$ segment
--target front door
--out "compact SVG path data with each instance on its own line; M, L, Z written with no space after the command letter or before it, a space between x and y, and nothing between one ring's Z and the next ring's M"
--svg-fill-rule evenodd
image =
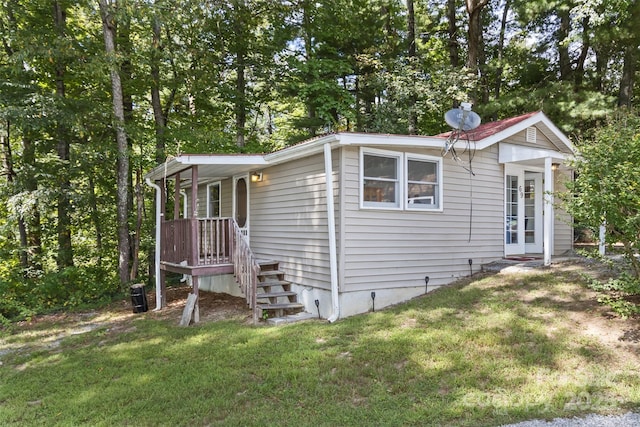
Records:
M526 172L524 179L524 229L525 253L543 253L543 247L543 173L536 173Z
M527 253L543 253L543 190L542 173L528 171L509 165L506 169L505 182L505 255L519 255Z
M249 197L248 176L235 176L233 182L233 216L241 231L245 237L249 238Z

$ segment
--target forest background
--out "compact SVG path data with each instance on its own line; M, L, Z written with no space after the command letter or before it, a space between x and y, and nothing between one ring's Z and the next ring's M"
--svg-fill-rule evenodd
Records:
M75 307L120 295L134 282L149 280L152 256L153 195L141 180L145 171L179 153L269 152L320 134L339 130L431 135L447 129L442 114L460 102L471 101L484 122L542 109L579 146L588 142L600 126L620 109L634 110L640 41L640 6L635 0L173 0L97 0L93 1L1 0L0 5L0 144L2 163L0 189L0 321L27 317L46 310Z

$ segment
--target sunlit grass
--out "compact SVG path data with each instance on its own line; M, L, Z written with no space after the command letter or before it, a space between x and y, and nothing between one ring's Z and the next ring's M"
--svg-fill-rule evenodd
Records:
M540 274L477 277L391 309L362 315L329 324L316 321L278 327L253 327L234 321L207 323L187 328L146 316L129 317L121 328L98 327L73 334L68 331L81 331L78 325L43 324L35 328L20 328L0 338L0 425L307 425L496 425L523 420L637 408L640 402L640 380L638 359L601 343L596 337L577 331L567 304L581 301L584 288L575 283L577 274Z

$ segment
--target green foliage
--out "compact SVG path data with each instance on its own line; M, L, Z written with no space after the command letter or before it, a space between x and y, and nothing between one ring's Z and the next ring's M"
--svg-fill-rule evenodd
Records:
M626 319L633 316L640 314L640 306L632 302L628 301L621 297L617 296L606 295L602 295L597 299L599 303L609 306L611 310L623 319Z
M58 272L53 272L37 277L24 277L20 268L16 266L14 270L4 272L0 280L0 316L5 319L14 320L30 319L33 315L54 311L76 309L87 306L101 304L112 300L114 296L121 294L117 279L113 274L107 275L103 269L93 268L68 267Z
M640 263L636 257L640 241L640 168L636 165L640 164L640 118L633 113L620 112L620 115L595 131L591 139L582 143L578 147L579 154L573 164L576 171L576 181L566 183L569 191L559 194L563 205L579 225L596 230L601 224L606 224L606 242L610 245L617 243L622 243L624 254L631 267L634 278L640 277Z

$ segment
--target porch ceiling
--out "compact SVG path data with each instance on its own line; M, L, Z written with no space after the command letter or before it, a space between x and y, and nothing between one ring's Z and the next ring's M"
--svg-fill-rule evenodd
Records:
M236 175L242 175L265 167L267 163L262 155L204 155L190 154L170 158L164 163L157 166L145 175L145 178L154 181L172 177L177 173L185 171L187 172L191 166L198 165L198 181L208 181L226 178ZM181 177L189 182L191 177L190 173L184 173Z

